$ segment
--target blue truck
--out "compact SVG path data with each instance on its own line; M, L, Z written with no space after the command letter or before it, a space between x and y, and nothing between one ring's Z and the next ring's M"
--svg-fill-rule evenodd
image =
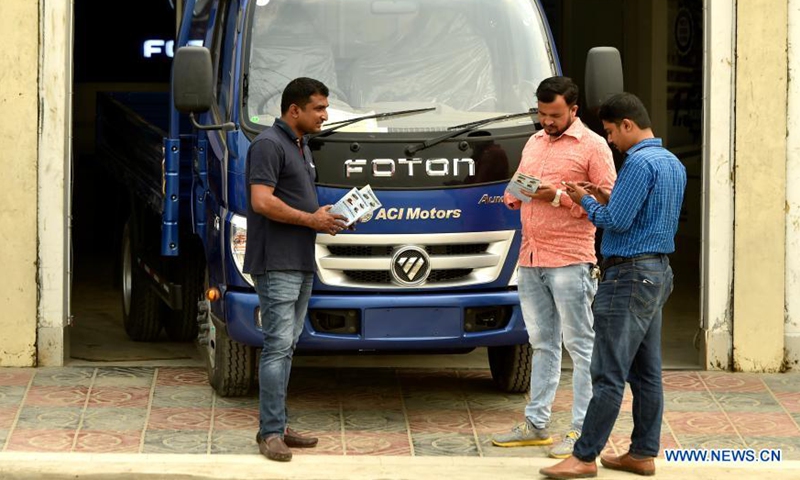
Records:
M247 394L257 380L257 352L262 342L258 301L250 277L241 271L247 238L245 164L249 143L279 116L281 92L288 81L301 75L318 79L330 88L329 120L323 133L309 140L317 168L319 204L332 204L352 188L370 184L383 206L350 232L317 236L315 284L298 350L310 352L465 352L487 346L492 377L500 390L518 392L528 389L531 354L517 296L517 254L521 240L519 213L506 209L502 200L507 182L516 170L525 142L536 131L535 90L541 79L560 73L555 47L540 4L533 0L186 0L175 46L170 93L102 93L98 97L97 154L129 192L129 215L120 238L124 329L133 340L154 340L163 328L172 340L196 341L207 363L209 382L222 397ZM618 54L605 50L590 53L587 69L587 93L596 99L621 85Z

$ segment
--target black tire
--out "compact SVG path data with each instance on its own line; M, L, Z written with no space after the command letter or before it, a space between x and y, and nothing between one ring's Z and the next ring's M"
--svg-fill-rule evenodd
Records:
M532 349L529 342L521 345L517 345L496 347L489 347L488 352L489 362L493 380L497 387L504 392L515 393L527 392L530 386L531 363Z
M194 340L198 334L198 325L197 321L198 309L198 301L202 299L204 291L204 284L205 264L202 251L196 247L192 247L188 240L182 241L183 255L178 275L178 280L182 288L181 298L183 307L179 310L170 310L169 314L163 317L163 327L170 340L177 342L185 342Z
M123 229L121 256L122 264L121 269L123 326L130 339L143 342L152 341L158 338L162 327L160 319L164 310L162 301L152 289L140 268L135 264L136 260L135 253L138 249L131 227L131 220L129 220Z
M208 363L208 372L209 382L218 395L225 397L245 396L249 393L254 381L254 349L228 338L226 327L216 329L213 352L214 352L214 364Z

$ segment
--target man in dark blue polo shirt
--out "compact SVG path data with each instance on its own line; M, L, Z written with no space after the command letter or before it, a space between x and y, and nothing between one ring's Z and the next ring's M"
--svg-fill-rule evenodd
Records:
M626 380L630 383L633 396L633 429L629 451L621 456L605 455L600 458L604 467L644 475L655 475L654 457L659 453L663 405L661 366L661 336L662 308L672 290L673 276L667 254L672 253L686 182L686 169L677 158L663 147L660 139L654 138L648 113L639 99L632 94L624 93L611 96L600 108L599 114L610 143L627 155L612 193L593 185L566 183L570 197L581 204L594 224L604 230L601 247L604 274L593 303L595 341L591 366L593 393L584 422L582 435L575 445L572 456L554 466L539 470L546 477L560 479L594 477L598 473L595 460L606 444L620 410Z
M320 131L322 123L327 120L328 88L319 81L308 78L297 78L288 84L282 94L281 118L255 138L248 150L246 176L248 189L248 238L243 271L252 276L259 299L264 342L259 366L260 406L260 426L256 437L261 453L271 460L288 461L293 457L289 447L315 447L318 439L302 436L287 427L286 410L286 395L293 353L302 330L310 296L315 266L314 255L316 232L334 235L345 227L342 216L329 213L330 205L320 208L315 187L315 166L304 135Z

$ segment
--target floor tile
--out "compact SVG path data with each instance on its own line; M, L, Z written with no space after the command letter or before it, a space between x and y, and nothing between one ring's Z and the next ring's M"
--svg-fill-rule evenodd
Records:
M724 434L700 434L702 435L676 433L676 437L682 449L696 449L701 448L705 449L716 448L744 448L745 444L739 436L726 433Z
M729 415L731 421L743 437L756 436L765 436L786 437L791 436L800 437L800 430L789 415L783 412L777 413L747 412L730 412Z
M698 372L690 372L676 371L674 372L663 372L662 377L663 388L665 392L675 391L696 392L706 392L706 387L700 378Z
M18 428L13 431L10 438L7 442L6 451L48 452L68 452L71 450L75 434L73 430L22 429L21 429Z
M153 394L152 407L211 407L212 403L212 390L208 387L196 387L162 386L156 388Z
M716 402L711 394L704 389L703 391L687 391L673 390L664 392L665 401L664 410L676 412L681 411L692 411L696 412L700 411L713 412L717 412L721 411L720 407Z
M728 412L783 412L781 405L777 402L769 392L756 393L720 392L714 392L714 397L723 409Z
M144 408L136 408L96 407L94 408L87 408L83 416L82 430L119 431L129 432L130 431L136 431L140 432L144 427L145 419L148 411Z
M214 412L214 422L213 426L214 430L245 430L249 429L253 434L259 429L259 413L258 409L248 408L217 408Z
M788 373L764 374L759 376L769 389L776 393L781 392L800 392L800 372L786 372Z
M7 407L0 407L0 430L5 430L10 429L13 425L15 419L19 410L19 406L9 406Z
M171 453L194 454L206 454L208 450L208 431L178 430L148 430L146 433L142 453Z
M765 384L757 374L721 372L714 371L699 372L701 378L710 391L715 392L742 393L755 393L767 391Z
M290 425L295 429L299 431L328 432L341 432L342 426L342 422L340 414L338 410L292 410L290 413Z
M422 433L416 434L412 433L412 439L414 447L414 454L417 456L479 456L479 452L473 435L456 433Z
M197 386L208 387L208 377L205 369L193 367L159 367L157 373L156 386Z
M150 395L150 387L127 387L129 388L117 387L93 386L89 396L87 407L121 407L146 408L148 404Z
M773 393L778 402L782 405L781 406L791 413L800 413L800 391L795 391L793 392L775 392Z
M0 406L5 407L12 407L20 405L25 394L27 387L25 386L0 386Z
M141 433L106 431L89 431L81 430L78 434L73 452L90 453L139 453L141 438Z
M472 434L473 429L468 412L465 410L461 411L435 410L419 410L407 412L409 427L412 433L431 433L435 432L444 433L451 432L455 433Z
M4 368L0 370L0 386L27 386L35 373L35 369L9 368Z
M403 400L406 407L409 411L414 410L441 409L439 410L452 409L457 409L466 411L466 400L458 393L404 392Z
M144 387L151 388L153 381L153 377L155 369L151 367L105 367L98 368L93 387Z
M214 431L211 440L211 454L259 454L258 447L254 439L256 429L252 429L229 430Z
M75 387L83 386L87 387L91 385L95 369L88 367L73 367L69 368L51 367L36 368L36 373L32 385L35 386L52 386Z
M411 446L407 433L390 433L352 432L348 431L345 435L345 446L347 455L360 455L407 456L411 455Z
M515 425L524 421L524 414L521 412L512 412L493 410L471 410L470 413L475 430L479 434L490 434L506 432L510 431Z
M308 390L298 389L290 390L287 394L287 404L290 409L338 409L340 404L338 393L341 386L330 390L324 390L317 387Z
M150 412L149 420L147 426L147 430L208 430L210 425L211 413L211 408L171 408L153 407Z
M385 410L360 410L352 411L344 410L343 414L346 433L369 432L407 433L406 418L401 410Z
M216 408L237 408L254 409L258 410L259 407L258 396L236 397L223 397L217 396L214 400Z
M720 412L665 412L665 416L674 434L709 435L713 434L724 435L737 435L732 425L724 414Z
M783 461L800 460L800 437L794 437L760 436L758 437L749 437L745 439L748 447L759 451L765 449L780 449L781 453L781 458Z
M0 451L2 451L3 446L4 446L9 435L9 430L7 429L0 429Z
M78 406L83 407L86 401L89 387L85 386L74 387L68 386L32 386L27 393L25 401L26 405L51 406Z
M399 389L395 388L389 389L367 389L348 393L340 399L342 407L346 410L377 409L384 409L395 410L402 409L403 405L403 401Z
M21 429L49 430L62 429L74 430L78 428L80 422L81 414L83 409L78 407L53 407L31 406L25 406L20 413L16 428Z
M527 397L523 394L507 394L496 391L484 392L472 393L465 398L471 410L493 410L511 412L519 412L521 416L527 402Z

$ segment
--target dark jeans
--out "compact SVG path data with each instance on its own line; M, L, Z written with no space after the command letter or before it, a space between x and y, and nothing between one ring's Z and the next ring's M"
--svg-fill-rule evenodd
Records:
M293 353L302 330L310 297L314 273L297 271L269 271L262 275L253 275L259 299L264 342L259 365L259 401L260 421L259 434L264 438L271 434L283 434L287 423L286 404L286 394L290 376Z
M633 395L633 417L634 425L629 452L644 456L655 456L659 453L663 403L661 368L661 339L662 307L672 291L673 275L667 256L616 265L608 268L600 284L593 304L595 340L591 366L593 393L586 415L581 436L574 446L574 455L582 461L594 461L606 444L620 410L626 380L630 384Z

